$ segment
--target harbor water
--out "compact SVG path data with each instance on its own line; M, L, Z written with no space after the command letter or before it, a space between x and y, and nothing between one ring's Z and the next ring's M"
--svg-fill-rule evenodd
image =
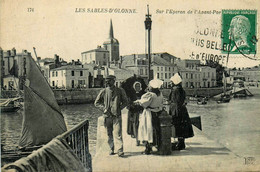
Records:
M194 103L188 103L187 107L191 117L194 116L201 116L203 133L212 139L223 145L240 157L253 157L260 156L260 117L259 119L260 113L259 109L260 105L260 94L255 94L255 96L241 99L233 99L228 103L219 104L212 100L211 100L205 105L198 105ZM65 119L68 129L69 129L76 125L85 119L89 119L90 123L89 132L89 142L90 152L93 156L95 152L97 122L97 118L102 115L101 111L96 109L93 104L80 104L78 105L65 105L61 106L62 113L64 114ZM14 113L1 113L1 142L7 150L13 149L17 146L19 139L22 126L22 110ZM260 93L258 89L254 93Z

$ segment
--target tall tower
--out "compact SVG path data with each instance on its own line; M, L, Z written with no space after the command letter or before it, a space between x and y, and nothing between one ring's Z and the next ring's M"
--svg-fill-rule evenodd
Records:
M115 38L114 37L113 29L112 20L110 20L110 24L109 37L103 44L103 47L107 50L109 51L109 61L112 62L117 62L119 59L119 43L117 39Z

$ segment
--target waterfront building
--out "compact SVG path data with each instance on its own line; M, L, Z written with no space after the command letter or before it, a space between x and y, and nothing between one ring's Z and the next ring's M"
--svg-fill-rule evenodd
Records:
M3 86L4 90L18 90L19 84L19 78L12 75L6 75L5 77L4 75L3 82Z
M68 66L63 66L56 68L50 70L50 85L55 88L73 89L76 88L89 88L89 70L88 68L84 68L84 65L66 65Z
M56 68L63 66L66 66L68 63L61 58L56 54L55 53L54 58L50 58L46 57L48 58L41 59L41 57L37 57L37 61L36 62L40 67L42 73L49 83L50 83L50 70Z
M31 53L27 52L27 50L23 50L21 53L16 53L16 49L14 48L11 50L1 51L1 60L0 58L1 64L1 88L8 88L19 89L17 88L22 89L21 81L20 77L24 76L24 69L23 71L24 66L24 62L23 57L31 56Z
M89 64L93 63L91 64L103 65L107 65L107 64L109 60L109 51L104 48L103 48L100 46L99 46L95 49L84 52L81 53L82 59L82 63L85 64Z
M148 62L147 58L145 54L131 54L133 55L128 55L122 56L122 60L121 67L124 69L132 70L134 74L141 77L146 81L148 80Z
M187 68L180 66L176 66L176 71L179 72L182 78L182 86L186 88L200 88L201 86L201 74L199 70L195 69Z
M166 60L162 58L161 57L156 55L152 55L152 62L151 67L153 74L154 78L157 78L163 81L164 81L163 86L165 88L169 88L170 84L171 86L171 81L170 79L174 74L176 71L176 66L174 66L173 61L170 63Z
M182 68L195 69L197 70L198 68L199 65L200 67L200 60L186 59L180 60L182 59L176 59L175 64L180 67Z
M201 79L200 83L200 87L215 87L216 85L216 68L214 68L204 65L202 65L197 67L200 73Z

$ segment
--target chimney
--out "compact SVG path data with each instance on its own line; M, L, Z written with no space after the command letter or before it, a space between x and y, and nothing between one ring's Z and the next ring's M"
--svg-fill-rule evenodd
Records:
M97 49L100 49L102 47L99 45L98 44Z
M134 60L134 64L136 64L136 56L137 55L133 54L134 59L132 60Z
M72 65L75 65L75 61L73 59L72 61Z
M171 58L171 64L174 64L174 60L175 59Z
M16 56L16 49L14 47L11 51L11 56L14 57Z

